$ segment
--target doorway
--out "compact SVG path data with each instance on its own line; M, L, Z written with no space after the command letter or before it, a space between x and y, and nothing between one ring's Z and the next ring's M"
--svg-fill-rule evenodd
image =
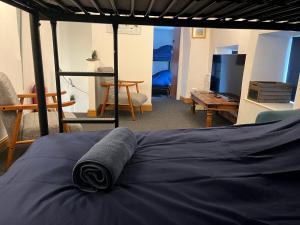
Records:
M152 81L152 97L169 97L176 98L177 90L178 67L179 61L180 37L181 28L169 27L154 27L154 40L153 47L154 47L153 54L153 65L152 72L153 70Z

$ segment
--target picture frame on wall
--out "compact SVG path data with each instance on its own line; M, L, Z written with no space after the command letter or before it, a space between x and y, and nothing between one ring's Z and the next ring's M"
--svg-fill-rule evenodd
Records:
M206 36L206 28L192 28L192 37L195 38L205 38Z

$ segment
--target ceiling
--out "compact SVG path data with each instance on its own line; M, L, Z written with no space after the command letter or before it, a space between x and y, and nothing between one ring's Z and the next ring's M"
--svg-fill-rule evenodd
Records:
M242 29L262 29L291 30L300 31L300 0L0 0L29 12L38 14L42 20L73 21L100 23L138 24L142 25L175 26L200 27L233 28Z

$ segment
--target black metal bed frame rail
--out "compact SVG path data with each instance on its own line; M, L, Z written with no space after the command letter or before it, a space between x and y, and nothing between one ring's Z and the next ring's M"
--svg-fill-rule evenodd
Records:
M44 78L43 68L42 55L41 44L39 26L40 26L38 14L31 14L30 17L30 22L31 36L32 44L33 60L34 66L35 80L37 93L38 109L39 120L40 128L40 132L41 136L47 135L49 133L47 112L46 101L45 91Z
M177 0L169 0L169 4L159 6L159 0L148 0L148 6L141 10L141 3L138 4L133 0L124 1L126 6L120 6L120 2L109 0L109 4L104 7L103 3L98 0L90 0L84 1L76 0L68 1L54 0L50 1L40 0L0 0L30 13L37 13L42 20L84 22L118 24L131 24L161 26L198 27L221 28L244 29L254 29L285 30L300 31L300 0L202 0L189 0L184 6ZM180 4L180 8L175 6Z
M118 95L118 24L113 24L114 53L114 73L88 72L60 72L58 49L57 36L57 20L51 20L54 58L55 72L56 84L57 98L58 110L59 132L64 132L64 123L114 123L117 128L119 125L119 120ZM114 118L63 118L61 91L60 76L86 76L84 77L93 76L110 77L114 77L114 92L115 96L114 101ZM30 23L32 42L32 47L34 62L34 66L35 78L37 93L39 116L40 132L41 136L47 135L49 134L47 112L45 91L44 78L41 45L39 26L40 26L40 19L38 14L31 13L30 18Z
M271 30L300 31L300 23L293 24L279 23L261 22L259 23L255 22L224 20L221 21L217 20L213 20L181 19L177 18L173 19L164 19L148 17L149 18L135 17L109 16L90 15L74 14L54 14L49 18L54 18L58 21L75 22L98 23L109 24L113 23L120 24L138 25L161 26L186 27L204 27L208 28L231 29L248 29ZM42 16L40 20L49 20L48 16Z

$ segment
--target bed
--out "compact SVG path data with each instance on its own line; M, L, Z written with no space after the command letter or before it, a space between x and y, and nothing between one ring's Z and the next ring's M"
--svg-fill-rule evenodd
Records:
M153 75L152 76L152 94L156 94L167 93L167 95L170 95L170 90L172 79L172 72L171 74L170 70L164 70L158 72Z
M100 224L111 225L154 225L175 225L190 224L213 225L217 224L270 225L300 225L300 117L294 117L284 121L266 124L234 126L209 129L187 129L137 133L138 147L135 153L124 169L115 186L111 192L84 193L73 185L71 177L72 169L77 160L92 146L110 131L50 135L38 139L22 157L17 160L7 173L0 178L0 224L21 225L45 225L49 224L62 225L96 225Z
M156 65L155 62L167 62L168 64L167 69L164 69L152 75L152 93L153 95L160 94L165 94L170 95L170 90L172 78L172 74L170 70L171 62L172 58L173 48L171 45L165 45L153 50L153 64Z

